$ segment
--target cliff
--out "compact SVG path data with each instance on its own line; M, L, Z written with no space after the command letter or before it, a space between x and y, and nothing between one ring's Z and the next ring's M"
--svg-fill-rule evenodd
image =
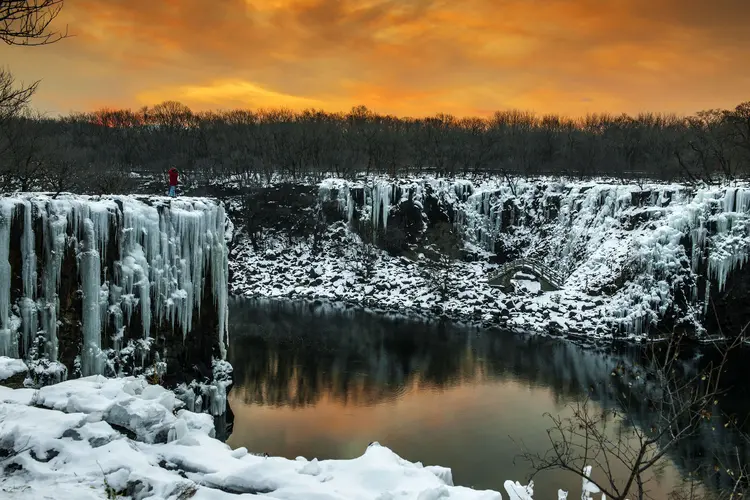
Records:
M92 196L23 194L0 199L0 355L31 360L32 374L60 379L68 376L109 375L145 373L174 383L195 378L194 367L205 374L210 373L214 360L226 357L228 268L225 229L226 220L223 205L209 199L132 196Z
M267 227L263 244L238 245L233 263L233 290L250 295L334 299L409 313L441 314L482 324L531 330L599 336L643 337L681 330L699 336L738 332L750 319L748 308L740 307L750 296L750 268L744 265L750 255L750 187L744 185L700 188L670 184L621 185L604 182L576 182L545 178L537 180L393 179L376 178L357 181L327 179L319 183L317 208L306 210L325 220L325 232L314 227L303 237ZM499 265L519 258L533 259L554 272L560 289L551 291L519 287L502 291L487 286L487 279ZM298 210L300 220L306 213L285 199L273 209ZM529 277L518 274L511 281L520 286ZM370 250L370 241L381 250Z

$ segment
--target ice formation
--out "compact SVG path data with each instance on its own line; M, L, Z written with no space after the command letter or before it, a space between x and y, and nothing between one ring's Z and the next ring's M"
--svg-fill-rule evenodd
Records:
M341 179L326 179L319 186L321 200L335 202L349 223L369 219L377 227L385 228L392 208L410 197L421 207L431 198L448 214L466 246L490 254L508 251L509 258L524 257L536 259L566 278L563 293L573 299L583 294L600 298L606 303L597 310L596 322L611 325L625 333L638 336L646 333L671 311L682 308L681 320L697 327L706 315L710 295L724 292L733 273L744 267L750 257L750 186L693 188L671 184L626 185L603 182L563 182L554 179L520 180L511 185L499 179L478 181L425 178L419 179L346 181Z
M17 322L10 317L11 267L9 261L9 245L12 215L14 208L14 204L5 198L0 201L0 242L8 242L8 244L0 244L0 355L4 355L13 357L17 357L18 352L16 343L14 339L15 332L17 328Z
M138 310L141 322L137 327L143 338L150 338L154 325L167 324L181 332L184 339L191 332L195 315L199 314L205 288L210 288L218 318L218 333L221 356L225 356L227 316L228 270L224 207L208 199L119 196L97 197L63 195L56 197L30 194L0 199L0 355L15 357L27 356L33 339L40 334L46 338L45 356L52 362L58 358L58 320L60 312L59 288L62 274L75 273L76 269L62 269L66 255L74 255L82 296L82 336L81 371L83 375L102 374L104 360L101 352L102 334L112 335L119 348L125 326L136 327L130 323L134 313ZM11 227L21 227L21 269L11 269ZM11 297L11 280L20 273L22 283L22 297ZM35 227L41 227L41 235L35 234ZM116 331L108 331L113 324Z

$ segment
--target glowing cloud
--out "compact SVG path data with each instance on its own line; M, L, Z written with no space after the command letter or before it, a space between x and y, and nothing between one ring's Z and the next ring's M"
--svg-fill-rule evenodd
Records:
M750 98L750 30L746 29L750 13L748 0L554 0L272 0L168 0L67 0L59 24L67 24L74 37L50 47L33 48L0 47L0 56L23 81L43 79L36 101L38 107L62 112L101 105L134 107L167 99L180 100L191 107L278 106L343 110L357 104L393 114L426 115L441 112L466 115L519 106L540 112L581 113L588 111L635 112L648 110L687 113L711 107L730 107Z

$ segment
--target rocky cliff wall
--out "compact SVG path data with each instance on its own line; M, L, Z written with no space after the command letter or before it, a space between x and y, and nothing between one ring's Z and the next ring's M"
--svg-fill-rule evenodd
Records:
M24 194L0 199L0 355L27 359L41 376L110 375L145 372L177 382L194 378L193 367L210 376L214 360L225 358L227 338L227 308L228 270L225 234L226 218L223 205L209 199L124 196L91 196Z
M736 332L750 320L750 310L742 306L747 297L750 271L745 265L750 254L750 190L749 186L698 187L658 184L626 185L597 182L507 180L415 179L371 179L360 181L328 179L318 184L318 206L300 207L283 200L273 206L276 212L282 205L297 212L301 221L289 227L310 227L309 236L290 233L284 238L267 223L266 242L260 245L256 227L254 248L238 247L233 288L246 294L346 300L389 309L421 310L498 325L538 330L625 336L661 335L678 329L701 335ZM502 291L487 288L482 279L498 265L522 257L540 261L565 279L561 291L539 294L528 290ZM341 249L346 246L368 245L371 241L390 255ZM435 253L448 253L451 262L435 268ZM329 227L326 233L311 218L315 214ZM269 187L280 193L284 186Z

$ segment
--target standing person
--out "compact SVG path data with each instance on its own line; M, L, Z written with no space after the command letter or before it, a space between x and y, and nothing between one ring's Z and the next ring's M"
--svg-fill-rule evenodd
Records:
M178 171L175 167L171 167L168 172L169 178L169 197L176 197L176 187L178 184Z

